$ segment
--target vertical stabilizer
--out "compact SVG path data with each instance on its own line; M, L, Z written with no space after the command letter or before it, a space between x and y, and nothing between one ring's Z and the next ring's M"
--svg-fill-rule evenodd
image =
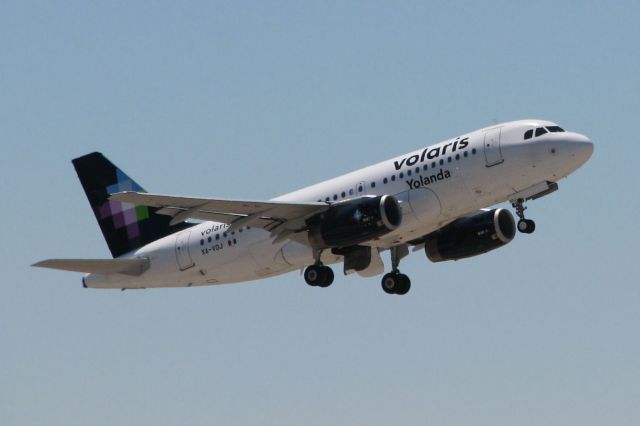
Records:
M95 152L72 160L74 166L99 225L113 257L118 257L158 239L186 228L193 225L183 223L172 226L168 225L172 217L155 214L158 209L140 205L111 201L107 198L112 194L124 191L145 192L144 189L100 153Z

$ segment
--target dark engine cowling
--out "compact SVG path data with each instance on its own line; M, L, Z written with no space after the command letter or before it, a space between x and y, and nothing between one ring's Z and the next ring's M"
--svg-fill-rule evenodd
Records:
M384 195L375 197L364 197L335 204L325 211L307 220L307 224L309 231L309 241L313 247L319 249L344 247L356 245L388 233L400 226L402 215L398 202L393 196Z
M433 262L462 259L482 254L503 246L513 240L516 230L515 222L512 213L505 209L495 209L471 216L458 219L445 227L427 236L425 242L425 251L428 258Z

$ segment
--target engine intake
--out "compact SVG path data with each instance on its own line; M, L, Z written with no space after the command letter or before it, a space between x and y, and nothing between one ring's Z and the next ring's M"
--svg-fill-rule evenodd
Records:
M309 231L309 240L312 246L317 249L334 248L353 246L381 236L394 230L400 225L402 216L399 204L392 195L364 197L335 204L325 211L308 219L307 224Z
M482 254L503 246L513 240L516 230L515 222L512 213L505 209L496 209L458 219L440 230L428 235L425 240L425 251L428 258L433 262L437 262L449 260L457 260Z

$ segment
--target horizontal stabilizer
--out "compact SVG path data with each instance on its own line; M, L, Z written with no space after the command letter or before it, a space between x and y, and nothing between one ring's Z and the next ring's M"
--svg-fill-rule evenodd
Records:
M79 272L103 274L122 274L138 276L148 269L150 264L149 259L48 259L36 263L31 266Z

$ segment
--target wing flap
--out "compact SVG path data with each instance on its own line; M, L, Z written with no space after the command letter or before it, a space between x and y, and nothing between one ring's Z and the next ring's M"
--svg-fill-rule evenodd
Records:
M150 263L149 259L143 258L136 259L49 259L38 262L31 266L78 272L105 274L122 274L138 276L148 269Z

